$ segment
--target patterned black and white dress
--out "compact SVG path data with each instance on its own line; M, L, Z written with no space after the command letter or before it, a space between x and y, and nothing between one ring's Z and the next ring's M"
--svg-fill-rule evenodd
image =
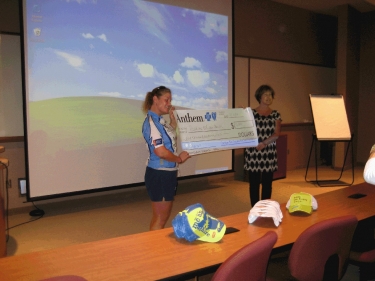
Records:
M274 141L266 146L265 148L259 151L254 147L246 148L245 153L245 160L244 169L249 170L253 172L273 172L278 170L277 160L276 141ZM274 110L267 116L260 115L257 111L253 109L253 113L255 121L257 128L258 139L259 143L267 139L274 133L276 125L276 120L281 120L281 116L278 111Z

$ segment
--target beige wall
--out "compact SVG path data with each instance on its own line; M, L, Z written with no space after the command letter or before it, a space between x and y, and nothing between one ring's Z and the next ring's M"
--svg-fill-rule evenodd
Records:
M375 98L374 100L375 78L375 56L373 51L375 47L375 14L360 14L348 7L342 7L339 18L316 14L300 9L264 0L235 0L234 15L235 39L235 55L239 56L332 67L337 65L341 73L338 89L344 84L345 92L349 94L348 102L355 103L350 105L350 123L357 135L355 150L357 151L357 162L362 163L366 161L369 150L375 139L375 132L371 127L374 114ZM310 150L314 128L310 125L282 126L282 133L288 136L288 148L287 169L290 170L306 166ZM1 145L5 146L6 150L1 156L9 159L9 177L12 182L12 187L9 191L9 197L10 209L26 206L31 206L31 203L24 203L25 198L18 195L18 178L25 177L25 166L24 145L22 141L12 141L0 138ZM0 32L20 33L18 1L0 1ZM235 96L236 106L242 106L241 104L247 102L249 85L236 78L241 74L235 73ZM353 40L358 41L358 37L352 27L357 27L358 21L362 23L360 31L360 53L353 51L349 41ZM241 150L236 150L234 167L237 175L243 173L242 168L243 158ZM349 70L349 74L345 74L345 69ZM342 52L336 52L338 47Z

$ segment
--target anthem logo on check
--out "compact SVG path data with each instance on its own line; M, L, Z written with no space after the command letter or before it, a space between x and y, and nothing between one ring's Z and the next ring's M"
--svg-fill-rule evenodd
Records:
M182 123L193 122L204 122L204 119L208 121L211 121L211 119L215 121L216 121L216 116L217 116L216 112L212 112L212 113L207 112L204 116L205 117L199 116L192 116L188 113L184 115L186 116L181 116L177 115L177 121Z
M210 119L212 118L215 122L216 120L216 112L212 112L211 115L208 111L205 115L205 119L208 121L212 120Z

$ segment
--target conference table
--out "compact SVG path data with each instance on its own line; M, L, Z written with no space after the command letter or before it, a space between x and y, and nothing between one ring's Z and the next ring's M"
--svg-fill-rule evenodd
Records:
M355 215L360 221L375 217L375 187L365 183L361 183L315 196L319 208L310 215L299 213L290 214L286 209L285 204L280 204L284 218L278 228L274 224L272 218L259 218L252 224L248 223L248 212L241 213L220 218L227 226L237 228L238 232L227 234L217 243L211 243L199 241L188 242L183 239L179 239L174 235L173 228L169 228L86 243L3 258L0 259L0 280L4 281L31 280L39 280L60 275L77 275L85 278L90 281L101 280L158 280L187 279L206 271L213 271L233 253L247 244L259 238L269 231L277 232L278 238L273 250L281 249L292 245L300 234L308 227L320 221L335 217L347 215ZM356 199L347 197L354 194L363 194L367 196Z

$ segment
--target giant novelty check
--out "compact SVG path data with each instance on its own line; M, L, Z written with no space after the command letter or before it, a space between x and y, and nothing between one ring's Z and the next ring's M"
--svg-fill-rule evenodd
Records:
M235 109L201 110L176 110L174 112L177 122L182 149L193 155L223 150L235 149L240 148L258 146L258 141L257 132L253 114L251 108L237 108Z

